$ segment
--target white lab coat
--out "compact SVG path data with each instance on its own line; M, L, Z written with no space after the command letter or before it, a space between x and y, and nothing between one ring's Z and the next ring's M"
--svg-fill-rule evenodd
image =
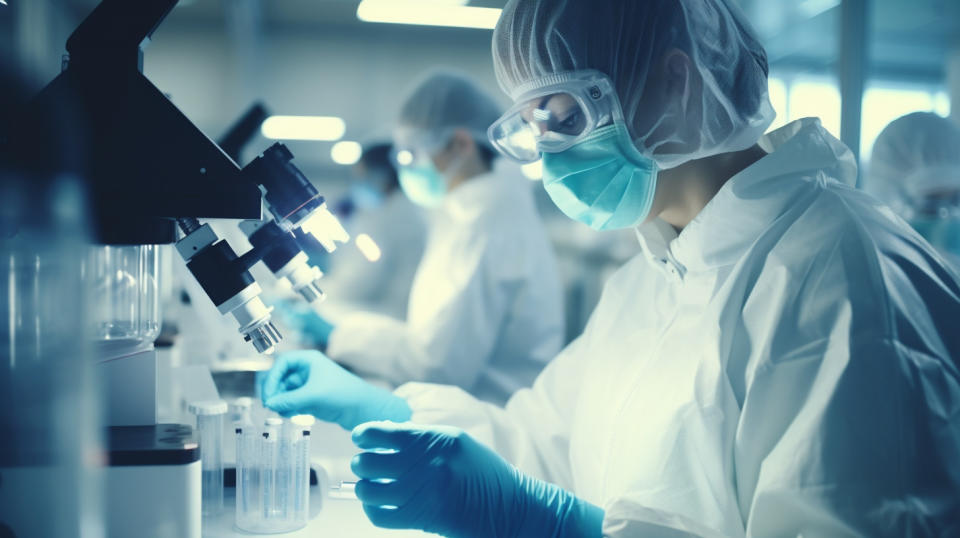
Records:
M454 388L409 383L396 391L412 405L414 422L459 425L527 472L558 484L605 509L605 536L954 536L960 533L960 336L960 287L956 276L918 235L874 198L853 189L855 167L851 153L811 118L787 125L760 142L770 154L732 178L679 236L659 220L638 230L644 250L611 278L584 334L564 350L539 377L532 389L518 392L503 409L476 401Z
M368 313L356 313L340 319L330 337L327 354L365 375L379 377L395 384L413 380L459 385L481 399L502 404L515 390L529 386L546 364L563 346L562 293L554 255L534 205L530 182L522 177L516 167L503 163L493 173L469 179L448 194L440 208L431 215L430 236L411 291L406 321Z
M359 208L345 225L355 241L341 246L331 257L331 266L321 285L328 299L318 306L319 313L335 324L346 311L364 310L402 319L406 315L412 282L424 252L427 235L427 226L424 211L413 203L399 189L387 195L379 208ZM357 248L355 239L360 233L370 236L380 249L380 258L372 262Z

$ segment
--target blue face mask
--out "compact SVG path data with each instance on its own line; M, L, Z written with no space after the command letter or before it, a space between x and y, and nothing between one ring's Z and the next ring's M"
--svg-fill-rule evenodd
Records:
M931 217L923 217L910 220L911 226L933 246L939 250L956 256L960 256L960 220L956 219L951 219Z
M398 177L401 188L411 201L424 207L433 208L441 204L447 189L446 181L443 176L430 161L420 164L416 164L409 166L401 166L398 172Z
M545 189L559 209L569 217L584 223L596 230L608 230L626 228L642 223L650 212L655 190L658 167L652 160L641 155L632 142L626 127L621 122L598 129L583 140L561 153L542 153Z

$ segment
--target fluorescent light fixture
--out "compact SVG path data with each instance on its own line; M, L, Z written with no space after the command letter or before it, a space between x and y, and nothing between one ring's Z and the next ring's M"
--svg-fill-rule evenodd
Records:
M362 21L369 22L437 26L483 29L494 29L503 9L458 5L454 2L427 1L421 0L362 0L357 9L357 17Z
M337 117L317 116L271 116L265 120L261 127L261 133L267 138L279 140L300 140L333 141L339 140L344 135L346 127L343 119Z
M358 162L362 155L362 145L354 141L340 141L333 145L331 149L331 158L336 164L349 166Z
M375 241L368 234L360 233L355 239L355 243L357 247L366 259L370 262L375 262L379 260L382 254L381 250Z
M531 163L520 166L525 177L533 181L541 180L543 177L543 169L542 160Z

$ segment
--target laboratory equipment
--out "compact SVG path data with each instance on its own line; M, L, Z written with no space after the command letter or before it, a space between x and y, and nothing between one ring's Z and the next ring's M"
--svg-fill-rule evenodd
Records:
M93 323L92 334L98 340L134 346L155 340L160 330L160 316L158 280L159 264L159 247L155 245L92 246L87 269L95 285L89 319Z
M87 230L82 192L75 177L61 176L58 180L42 174L24 173L7 168L5 159L0 159L0 296L0 516L0 536L82 536L90 521L99 521L102 509L98 486L102 470L90 455L101 453L99 393L91 359L92 355L83 320L88 308L89 288L80 271L87 254ZM0 73L1 103L17 88Z
M192 273L223 314L230 314L240 323L240 334L260 351L267 351L280 339L248 269L251 257L241 258L224 242L203 230L198 218L258 219L261 215L262 184L273 185L270 178L251 177L214 144L143 75L143 48L178 0L103 0L68 38L61 73L30 101L6 108L17 117L0 117L0 185L6 186L10 171L28 171L27 189L38 189L39 197L1 193L0 241L22 231L11 259L3 243L5 286L16 299L4 300L1 364L14 375L0 378L0 394L20 402L3 401L7 410L24 409L22 418L3 418L2 431L34 435L39 424L51 426L42 440L1 444L0 455L4 495L19 483L29 484L23 491L44 492L37 503L27 495L13 504L0 495L0 535L8 526L18 530L23 516L5 509L30 503L31 510L14 510L35 516L37 504L57 518L33 518L19 535L85 535L89 529L105 528L107 535L131 535L120 528L122 512L114 508L89 515L87 507L99 502L101 472L140 476L153 470L149 459L132 459L125 465L98 468L95 480L85 475L95 456L123 447L114 444L98 451L101 425L128 428L132 435L136 428L157 427L156 339L159 320L157 289L156 246L177 242L179 224ZM143 494L185 501L165 513L167 520L184 523L175 535L199 538L199 509L200 473L174 473L168 469L152 482L139 481ZM314 189L299 209L283 214L287 222L303 227L324 203ZM297 200L270 187L268 204L288 208ZM68 180L78 187L68 200L51 188L59 180ZM106 498L124 491L120 483L106 480ZM105 393L105 423L84 418L99 417L100 401L90 402ZM73 246L97 244L79 257ZM295 169L287 158L280 168L290 175ZM32 234L52 222L51 234ZM110 434L109 443L122 443L123 435ZM49 462L33 462L34 454L49 456Z
M258 297L260 290L247 270L264 254L257 251L241 257L200 223L197 218L259 219L264 202L286 233L298 229L313 235L329 250L348 238L326 209L324 198L292 162L292 155L282 144L276 143L247 166L241 168L186 118L142 73L143 47L178 0L150 0L133 5L122 0L103 0L68 39L62 72L28 104L11 124L18 134L5 141L5 153L28 167L43 167L61 147L57 145L56 129L39 129L37 118L70 116L81 127L71 134L85 155L78 172L90 191L94 238L104 245L156 245L177 242L177 225L186 237L177 244L192 273L223 315L231 314L240 324L240 334L260 352L268 350L282 338L270 322L269 311Z
M176 241L175 217L190 216L209 218L256 218L260 215L261 195L256 185L242 180L242 170L196 126L142 73L144 50L155 30L175 6L178 0L149 0L133 3L120 0L103 0L68 38L62 72L32 99L13 123L17 135L8 141L9 153L33 167L40 166L58 150L52 147L51 132L36 128L36 117L73 118L80 127L71 135L81 164L78 173L89 187L95 239L104 244L164 244Z
M223 509L224 471L223 454L224 418L228 410L227 403L221 400L213 400L190 403L189 411L196 416L197 428L200 444L202 496L201 509L204 516L211 516L219 514Z
M325 295L318 284L323 274L318 268L310 264L308 256L292 233L283 231L275 220L245 220L238 225L248 238L253 248L263 252L262 261L278 280L284 281L307 302L321 301Z
M82 275L92 283L91 304L84 319L88 325L86 332L93 340L97 363L97 376L103 380L107 424L113 426L156 424L158 405L156 395L157 369L154 342L159 334L161 317L158 282L159 264L159 247L155 245L95 245L89 247L89 254L81 267Z
M235 524L241 530L258 533L289 532L306 526L309 509L309 478L310 430L312 417L296 417L289 419L267 418L261 427L245 426L235 428L237 455L236 503Z
M331 498L338 499L358 500L355 491L357 481L340 481L337 485L331 487L328 494Z
M201 533L201 449L198 444L195 430L189 426L177 424L159 424L149 426L111 427L108 432L109 448L107 465L104 478L105 505L109 508L106 513L109 536L151 536L199 537Z
M230 418L232 425L253 425L251 413L253 402L252 398L248 397L239 397L229 403L229 408Z
M188 268L222 315L232 314L240 327L239 331L245 341L250 342L259 353L270 353L282 337L271 321L270 310L259 297L262 290L247 269L259 260L237 256L227 242L220 239L208 224L202 224L195 218L179 218L178 222L186 236L176 243L176 247L186 263Z
M260 130L262 123L268 118L270 114L265 105L260 102L254 102L235 123L228 128L227 132L218 139L217 143L226 154L237 163L241 162L242 153L244 149Z
M324 296L318 284L323 272L309 263L308 252L316 252L321 245L330 252L337 246L324 238L325 246L312 234L306 233L298 224L272 212L284 207L290 216L305 208L311 209L297 220L302 224L312 211L327 212L324 199L298 169L290 163L292 155L284 146L276 144L255 159L255 163L251 168L251 177L256 177L262 190L271 194L267 202L268 218L263 220L248 220L240 223L240 227L251 243L257 258L261 260L279 281L283 281L308 302L321 301ZM258 132L261 124L269 115L262 103L255 103L220 139L219 144L239 163L243 149ZM350 237L340 228L336 232L341 241L346 241Z

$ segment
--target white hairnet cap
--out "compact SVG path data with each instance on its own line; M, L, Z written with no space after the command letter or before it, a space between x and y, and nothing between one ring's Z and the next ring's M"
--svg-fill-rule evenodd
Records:
M520 96L513 93L519 86L549 74L591 68L605 73L613 82L634 140L641 152L653 157L662 168L670 168L694 159L747 148L755 144L776 116L768 98L766 53L740 11L727 0L509 0L494 32L493 47L495 70L502 88L516 101ZM702 91L695 95L688 80L687 93L669 110L656 110L652 119L650 100L643 97L650 71L672 49L680 49L690 57L703 82Z
M486 134L488 127L500 117L502 109L492 96L466 75L451 71L436 71L426 76L416 87L407 99L401 110L396 137L398 145L443 144L455 129L465 129L472 134L476 142L492 149Z
M885 127L874 143L865 183L866 189L899 211L918 203L930 192L945 189L960 189L960 128L949 120L929 112L916 112L898 118Z

